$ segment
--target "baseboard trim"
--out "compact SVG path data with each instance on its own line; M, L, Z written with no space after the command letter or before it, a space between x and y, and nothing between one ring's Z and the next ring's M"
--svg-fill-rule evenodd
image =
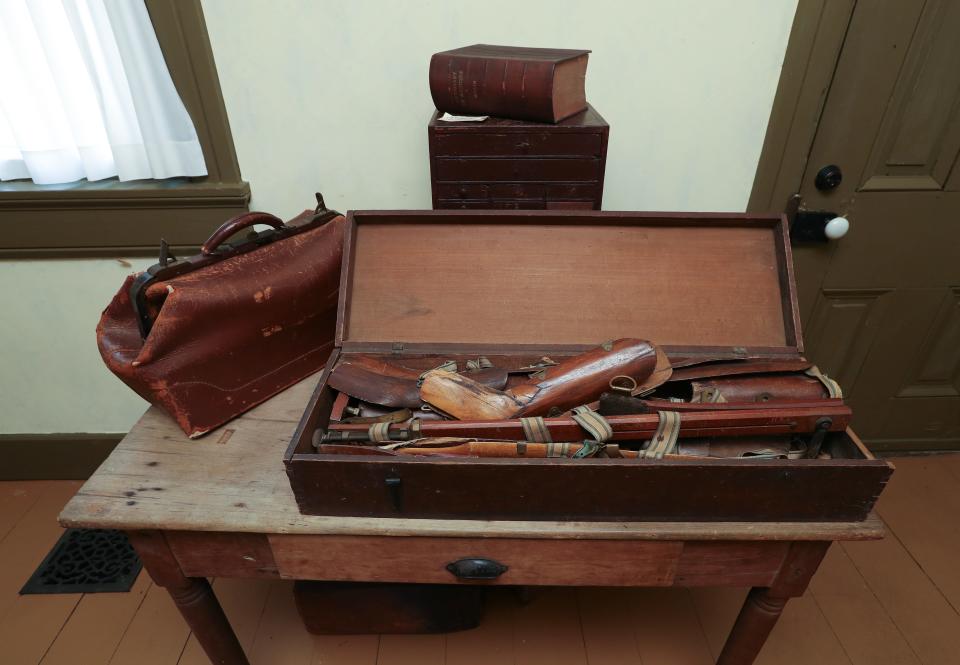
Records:
M87 479L107 457L124 435L118 434L74 433L25 434L0 434L0 480L44 480Z

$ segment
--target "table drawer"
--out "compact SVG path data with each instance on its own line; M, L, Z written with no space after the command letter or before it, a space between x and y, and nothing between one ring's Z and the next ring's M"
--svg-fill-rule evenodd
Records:
M503 134L489 133L452 133L446 134L437 134L435 141L436 156L520 156L524 155L547 156L569 156L600 157L602 150L602 139L599 133L554 133L540 132Z
M447 565L462 559L480 558L495 561L507 568L502 574L483 583L501 585L527 585L666 586L672 584L684 544L676 541L557 540L444 538L404 538L373 536L324 536L271 534L269 539L281 578L432 583L452 583L463 581L447 569Z
M522 180L545 181L567 181L571 180L590 181L599 179L601 172L600 161L596 159L568 158L523 159L473 158L436 158L434 162L435 168L434 179L438 181L513 181Z

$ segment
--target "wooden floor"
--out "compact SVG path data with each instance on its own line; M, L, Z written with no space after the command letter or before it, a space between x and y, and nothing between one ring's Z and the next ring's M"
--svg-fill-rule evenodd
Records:
M705 664L714 660L746 592L741 589L542 589L526 605L506 589L492 592L483 624L477 630L437 636L355 636L313 637L305 632L295 611L289 582L217 580L214 585L254 665L317 665L548 664L552 665ZM767 664L862 665L902 664L957 665L960 657L960 454L894 460L898 468L878 507L891 532L885 541L834 545L805 597L791 601L758 662ZM18 596L18 590L60 535L55 516L80 483L63 481L0 483L0 664L89 665L187 665L207 662L167 595L142 574L129 594Z

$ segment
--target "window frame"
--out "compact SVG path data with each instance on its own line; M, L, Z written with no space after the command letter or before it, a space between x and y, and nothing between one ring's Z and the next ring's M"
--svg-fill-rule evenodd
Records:
M40 186L23 180L0 183L0 258L57 258L147 256L155 255L162 236L176 252L193 253L222 222L249 209L250 187L242 179L200 0L144 0L172 79L195 126L208 171L207 177L125 182L113 180Z

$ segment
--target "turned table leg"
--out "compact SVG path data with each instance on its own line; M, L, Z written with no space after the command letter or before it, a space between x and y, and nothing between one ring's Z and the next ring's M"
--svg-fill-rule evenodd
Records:
M756 587L749 592L746 600L728 637L716 665L748 665L753 663L785 607L788 598L771 596L768 589Z
M156 584L166 588L183 617L212 663L216 665L249 665L242 648L207 579L184 576L161 531L133 531L127 532L130 540L143 562L144 566Z
M718 658L717 665L751 665L759 653L780 616L789 598L802 595L831 543L827 542L794 542L788 552L771 587L755 587L749 592L742 608Z

